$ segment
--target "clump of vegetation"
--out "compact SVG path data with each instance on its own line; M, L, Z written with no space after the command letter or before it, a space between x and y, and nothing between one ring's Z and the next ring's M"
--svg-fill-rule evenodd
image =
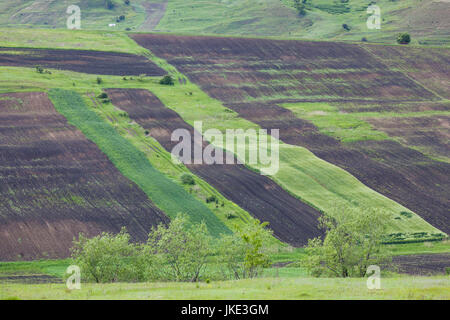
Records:
M174 80L171 75L167 75L165 76L161 79L159 83L163 85L173 85L175 84Z
M206 203L218 203L218 200L216 196L214 195L212 195L206 198Z
M351 29L349 25L345 23L343 24L342 25L343 29L347 31L350 31Z
M126 5L130 5L130 0L124 0L124 4Z
M97 77L96 81L98 85L99 84L102 84L103 82L102 78L101 77Z
M297 11L299 16L304 16L306 13L306 8L305 6L306 0L294 0L294 7Z
M106 9L112 10L115 6L114 2L111 0L105 0L104 3Z
M411 42L411 38L409 34L407 33L400 33L397 38L397 43L402 44L409 44Z
M36 67L35 65L36 72L42 74L52 74L49 70L45 70L45 69L38 65Z
M370 210L366 210L362 212L354 212L345 207L337 211L332 215L326 213L319 218L319 226L325 230L325 237L322 241L320 237L310 240L306 249L307 256L301 262L304 267L308 270L310 274L317 277L321 276L334 277L365 277L369 265L383 265L390 261L391 257L385 246L382 245L386 229L386 222L389 218L386 214L379 212Z
M194 178L191 174L185 173L181 175L181 180L184 185L195 185L196 183Z
M413 213L405 211L400 212L401 215L407 218L412 218L413 214Z
M102 93L99 95L98 94L98 98L103 99L109 98L108 97L107 93L104 92Z
M152 229L146 243L142 244L130 243L130 237L124 228L118 235L105 233L90 239L80 234L72 249L72 256L74 263L80 267L83 277L83 281L91 281L99 283L116 282L159 281L177 281L194 282L215 278L227 279L232 278L239 279L256 277L264 267L269 266L269 258L264 250L271 233L265 229L266 224L261 224L258 220L235 233L218 239L211 236L208 231L205 223L191 224L186 216L180 215L174 219L167 225L162 224ZM220 263L223 268L221 275L217 276L217 271L209 271L206 264L210 261L215 263Z

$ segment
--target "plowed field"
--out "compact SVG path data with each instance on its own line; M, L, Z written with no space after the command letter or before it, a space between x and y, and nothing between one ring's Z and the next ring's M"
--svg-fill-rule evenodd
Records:
M77 50L52 50L38 49L16 48L0 48L0 65L5 66L28 67L34 67L38 65L45 68L49 68L73 71L92 74L107 75L132 76L143 74L150 76L161 76L167 73L146 58L147 57L124 53Z
M149 229L156 224L169 221L164 213L154 206L143 191L122 175L94 143L86 139L82 133L73 126L68 124L65 118L57 112L44 92L0 95L0 244L0 260L7 260L67 257L73 238L82 232L90 236L96 235L103 231L118 232L124 225L132 236L133 240L146 240Z
M370 101L374 104L380 104L410 101L414 102L441 101L440 94L446 94L445 85L449 79L444 69L433 71L440 65L448 66L450 50L442 49L439 55L430 55L423 49L416 49L415 55L421 55L415 72L411 74L406 72L407 65L387 64L383 55L377 51L383 51L385 46L374 46L370 48L353 44L209 37L192 37L136 34L132 37L140 44L178 68L212 97L220 100L244 118L254 122L267 129L280 128L280 139L284 142L305 147L321 158L348 171L366 185L412 210L434 226L445 232L450 233L449 197L450 183L450 166L447 162L435 161L407 145L390 140L358 141L345 144L333 137L320 132L316 126L280 106L282 102L316 101L338 101L343 105ZM417 81L425 78L422 71L431 65L435 66L429 71L433 75L430 89ZM395 55L396 47L388 47L385 54Z

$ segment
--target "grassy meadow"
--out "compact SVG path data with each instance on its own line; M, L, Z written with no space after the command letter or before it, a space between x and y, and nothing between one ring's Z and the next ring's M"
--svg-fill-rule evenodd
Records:
M204 283L119 283L98 285L94 284L82 284L81 290L67 290L64 284L39 284L35 285L15 284L8 284L0 286L0 299L11 300L20 300L75 299L92 300L100 299L167 300L175 299L184 300L254 300L279 299L284 300L331 299L335 300L356 299L374 300L379 299L391 299L426 300L435 299L446 300L450 299L450 280L448 276L437 276L433 277L394 277L381 279L381 290L368 290L365 279L351 278L346 279L322 278L317 279L296 277L261 278L249 280L227 281Z

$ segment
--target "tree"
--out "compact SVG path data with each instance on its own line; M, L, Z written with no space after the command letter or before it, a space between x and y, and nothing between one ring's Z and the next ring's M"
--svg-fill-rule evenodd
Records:
M265 228L268 224L257 220L244 226L238 229L236 234L223 236L219 248L218 255L219 263L223 264L234 279L254 278L258 276L264 267L270 266L270 258L264 251L265 245L269 240L271 235L271 231Z
M306 9L305 5L306 1L301 2L300 0L294 0L294 7L297 11L299 16L304 16L306 13Z
M319 218L319 226L325 230L325 239L317 238L310 240L306 249L307 256L301 262L304 267L306 267L311 275L316 276L353 277L365 277L368 265L381 265L387 263L391 258L389 253L382 243L383 238L386 233L386 222L390 218L387 214L373 210L363 210L359 212L352 211L347 208L337 209L332 215L326 213Z
M129 243L130 237L126 230L122 228L121 232L116 235L105 233L90 239L81 234L78 241L74 241L74 245L71 250L74 263L80 267L83 278L88 281L92 280L97 283L101 283L123 281L135 281L142 280L142 276L139 276L139 261L142 261L142 257L138 253L139 247ZM147 260L146 264L149 264Z
M159 83L163 85L174 85L174 79L169 75L164 76L162 79L161 79Z
M153 228L149 235L148 241L146 245L149 251L158 256L158 260L160 267L157 277L161 279L179 281L188 281L195 282L199 280L205 270L207 259L213 252L213 240L208 231L205 223L190 225L186 216L180 215L171 221L168 226L160 225L156 228Z
M409 34L407 33L402 33L398 35L397 39L397 43L402 44L409 44L411 40L411 38Z

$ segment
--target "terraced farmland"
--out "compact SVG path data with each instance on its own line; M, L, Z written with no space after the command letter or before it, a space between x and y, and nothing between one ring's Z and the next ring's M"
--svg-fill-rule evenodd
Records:
M60 50L20 48L4 48L0 47L0 65L4 66L27 67L31 67L40 66L46 68L75 71L85 73L103 75L137 76L143 74L150 76L161 76L167 73L145 57L126 53L77 50Z
M136 34L132 37L139 43L170 63L196 83L213 98L219 99L229 108L237 112L240 116L268 129L280 128L280 139L285 143L305 147L319 157L346 170L366 185L412 210L434 226L447 233L450 231L449 201L448 197L450 165L445 161L437 161L408 146L378 134L378 139L365 138L348 142L342 141L332 133L325 133L310 121L303 119L295 113L296 103L305 102L324 102L335 103L346 107L370 103L376 105L393 104L405 102L431 104L442 101L442 97L427 87L409 77L401 66L394 65L388 66L367 47L350 44L205 37L192 37ZM422 58L430 64L445 65L450 54L450 50L442 49L439 56L427 59L425 53ZM434 77L442 78L444 86L447 78L435 72ZM383 45L376 49L382 51Z
M64 257L68 255L73 238L81 232L92 236L104 231L117 232L125 225L135 241L142 241L146 239L149 228L155 224L168 222L167 216L153 204L139 187L120 173L104 154L75 127L68 124L66 119L57 112L45 93L37 92L0 94L0 256L0 260L14 260Z
M307 244L308 240L321 234L317 227L318 211L292 196L271 180L247 168L241 164L186 164L188 168L218 190L229 199L250 213L261 221L267 221L277 238L285 242L298 246ZM187 129L194 138L194 129L189 125L175 112L165 107L157 97L145 90L108 89L107 92L114 105L127 112L132 119L149 131L150 135L157 139L169 153L178 142L171 141L171 133L177 129ZM207 142L202 146L202 150L208 147ZM193 139L190 144L195 144ZM223 157L227 157L226 152Z

